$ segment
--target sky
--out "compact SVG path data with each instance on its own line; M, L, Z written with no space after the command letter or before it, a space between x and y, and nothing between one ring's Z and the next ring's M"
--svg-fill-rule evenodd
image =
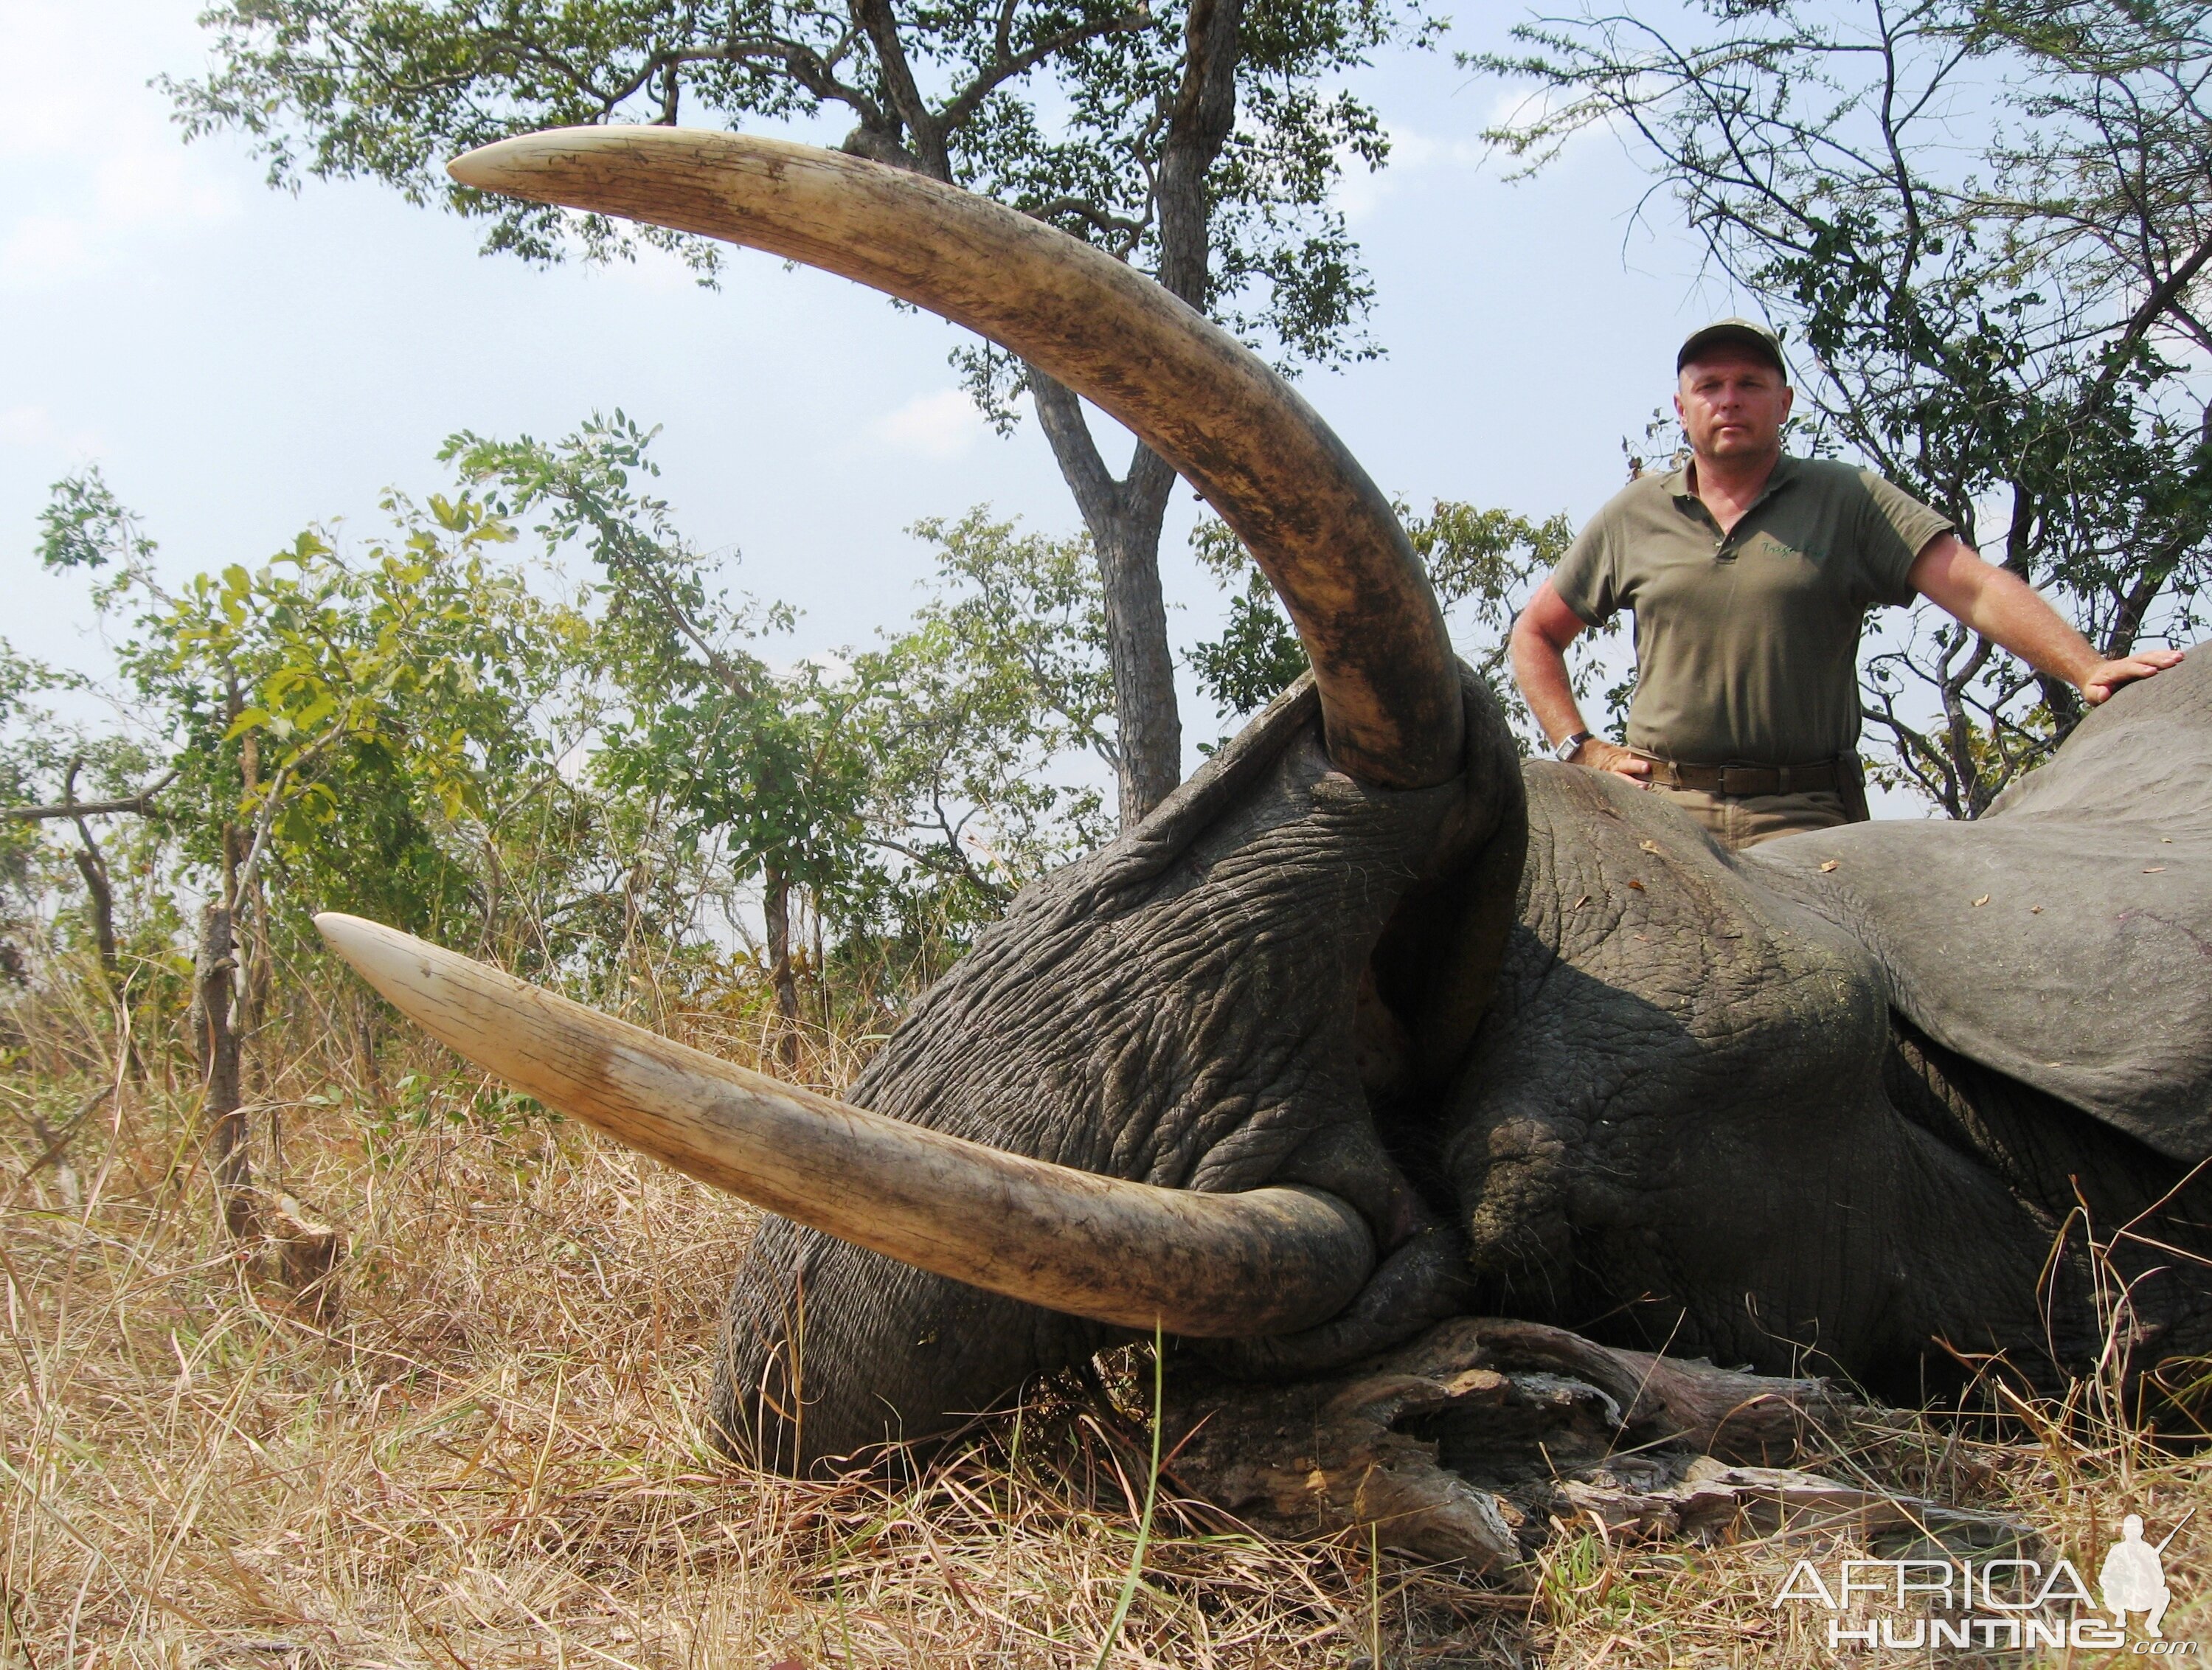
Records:
M311 523L374 529L383 489L423 494L447 485L435 451L452 431L557 437L596 410L660 426L661 490L696 544L725 554L732 586L802 610L794 654L865 644L912 610L929 562L910 525L984 503L1054 535L1080 525L1034 422L1001 440L969 406L945 357L960 333L840 279L738 252L714 291L670 264L544 270L477 252L477 228L365 182L272 191L235 136L185 143L151 78L206 68L195 0L0 0L0 519L1 634L23 653L94 671L106 661L80 576L44 574L34 558L35 519L55 479L94 462L157 542L170 576L266 558ZM1395 142L1389 170L1349 182L1341 200L1378 290L1370 326L1388 356L1337 373L1309 372L1303 388L1387 491L1584 519L1626 479L1622 445L1671 393L1673 351L1687 331L1741 304L1699 276L1697 252L1680 234L1632 217L1648 181L1610 137L1589 137L1535 180L1513 184L1478 136L1517 94L1455 68L1450 52L1498 44L1514 13L1498 6L1456 28L1441 52L1389 56L1353 84L1379 107ZM1221 602L1185 544L1196 504L1178 493L1162 559L1178 646L1215 631ZM1187 689L1188 746L1217 733Z

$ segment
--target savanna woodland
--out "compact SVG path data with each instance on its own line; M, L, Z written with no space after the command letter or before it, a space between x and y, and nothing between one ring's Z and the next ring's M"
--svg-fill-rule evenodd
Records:
M1769 1603L1807 1542L1726 1525L1698 1539L1558 1515L1532 1561L1504 1582L1397 1551L1374 1532L1262 1533L1190 1497L1161 1448L1152 1347L1120 1348L929 1453L846 1479L796 1480L726 1460L702 1424L717 1309L756 1212L564 1120L429 1043L324 951L309 918L335 909L393 925L713 1053L834 1095L1021 889L1131 826L1175 790L1186 758L1158 565L1172 468L1141 442L1116 474L1074 394L1022 359L980 344L957 356L975 399L1005 428L1036 418L1074 501L1064 533L948 504L913 527L927 584L909 621L832 657L795 653L787 606L743 592L659 494L647 424L607 411L556 440L458 433L369 525L331 525L179 582L121 481L89 465L59 481L15 556L81 581L112 661L88 675L0 646L0 1260L9 1348L0 1360L0 1666L198 1665L1819 1664L1831 1659L1815 1628ZM2197 639L2212 543L2212 7L2145 0L1712 4L1532 18L1512 51L1466 60L1527 95L1491 137L1499 162L1536 177L1586 130L1627 147L1649 174L1638 213L1689 227L1715 273L1781 329L1803 400L1792 446L1869 464L1933 504L2065 610L2106 655ZM998 198L1137 267L1287 369L1375 355L1370 288L1334 196L1346 171L1386 165L1388 116L1343 89L1376 53L1450 50L1449 19L1411 0L1008 0L998 7L231 0L204 14L211 69L164 88L186 139L252 148L276 185L356 176L483 224L493 258L602 261L661 239L715 282L714 245L456 186L441 164L465 148L562 123L753 127L832 112L852 153ZM2169 1524L2212 1499L2179 1398L2151 1422L2110 1378L2032 1396L1995 1376L1961 1402L1911 1412L1834 1405L1796 1461L1866 1495L1935 1501L2033 1533L2093 1570L2122 1488ZM1937 614L1870 635L1863 681L1869 767L1935 817L1975 818L2083 718L2077 698ZM1573 533L1560 507L1439 499L1397 507L1467 661L1533 738L1502 670L1505 627ZM1261 572L1224 523L1206 520L1186 553L1220 582L1218 616L1187 669L1228 731L1292 683L1306 658ZM2212 1565L2188 1535L2167 1550L2171 1637L2194 1634ZM1617 726L1629 692L1610 650L1583 669ZM1656 421L1630 465L1661 465L1677 437Z

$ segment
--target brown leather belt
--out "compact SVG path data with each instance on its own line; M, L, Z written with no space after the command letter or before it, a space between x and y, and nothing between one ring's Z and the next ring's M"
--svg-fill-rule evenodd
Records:
M1836 759L1790 766L1706 765L1652 758L1649 781L1657 786L1694 790L1737 798L1768 796L1814 791L1838 791L1843 786L1842 762Z

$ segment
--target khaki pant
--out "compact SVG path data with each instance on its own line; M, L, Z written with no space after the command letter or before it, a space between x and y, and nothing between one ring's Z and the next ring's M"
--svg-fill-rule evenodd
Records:
M1740 850L1784 835L1828 829L1866 819L1862 792L1856 808L1838 791L1813 791L1767 796L1735 797L1711 792L1653 786L1649 792L1667 798L1729 850Z

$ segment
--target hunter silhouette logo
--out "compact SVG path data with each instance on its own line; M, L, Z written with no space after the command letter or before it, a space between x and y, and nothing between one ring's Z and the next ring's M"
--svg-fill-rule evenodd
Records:
M2146 1541L2142 1517L2129 1514L2123 1521L2123 1539L2108 1552L2099 1573L2104 1608L2112 1613L2116 1626L2125 1629L2129 1613L2143 1613L2142 1631L2152 1639L2163 1639L2161 1621L2172 1599L2163 1572L2162 1553L2193 1514L2194 1509L2164 1539L2154 1545Z

